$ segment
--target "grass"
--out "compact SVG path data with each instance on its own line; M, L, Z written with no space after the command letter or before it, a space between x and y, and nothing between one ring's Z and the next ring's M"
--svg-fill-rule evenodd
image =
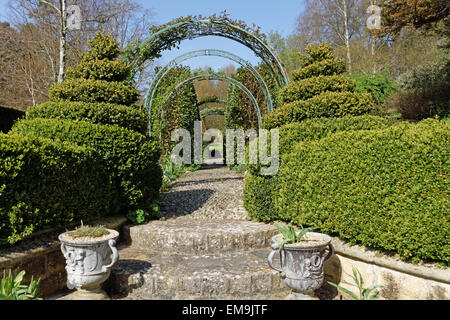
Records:
M104 226L84 226L82 223L81 226L75 230L73 231L68 232L68 235L73 238L89 237L94 238L101 237L110 233L109 232Z

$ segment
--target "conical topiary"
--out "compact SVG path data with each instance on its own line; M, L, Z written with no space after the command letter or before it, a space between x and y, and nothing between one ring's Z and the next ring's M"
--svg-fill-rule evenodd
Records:
M308 45L305 50L306 54L301 57L302 64L301 68L293 72L293 81L280 92L280 99L282 106L266 116L264 120L264 127L268 129L276 127L292 122L298 122L309 118L332 117L341 117L349 115L360 115L372 112L377 108L370 94L354 93L355 84L354 80L348 78L343 75L345 71L345 64L341 59L335 58L332 49L330 45L322 43L317 45Z
M67 75L65 80L52 86L49 91L50 100L55 101L76 101L92 103L95 102L102 102L126 105L130 105L137 101L139 97L139 91L126 82L127 77L130 72L130 67L122 61L117 59L120 49L117 42L103 32L99 32L94 38L89 41L90 49L87 53L83 55L81 64L67 69Z

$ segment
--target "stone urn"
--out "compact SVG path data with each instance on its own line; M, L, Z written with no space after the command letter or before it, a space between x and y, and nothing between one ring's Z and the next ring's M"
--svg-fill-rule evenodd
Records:
M72 296L73 300L105 300L110 298L102 288L102 284L107 280L110 275L112 266L118 261L119 257L118 251L116 247L116 241L119 235L117 231L111 229L107 229L110 233L99 238L81 239L75 239L70 237L67 232L59 235L59 239L61 243L61 250L66 260L67 282L68 289L78 289Z
M288 299L310 299L314 297L314 291L322 286L324 279L324 274L323 263L333 255L334 249L331 243L331 237L321 233L311 232L307 232L302 238L300 242L292 244L285 244L282 250L278 250L283 239L283 235L279 234L272 237L272 250L268 257L268 262L270 267L280 272L283 282L294 291ZM273 259L276 253L279 253L281 270L274 266Z

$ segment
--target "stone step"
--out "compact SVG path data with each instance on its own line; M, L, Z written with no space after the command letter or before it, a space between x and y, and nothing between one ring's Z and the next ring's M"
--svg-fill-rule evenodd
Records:
M231 220L191 219L183 217L179 217L175 219L152 221L144 225L126 227L124 231L126 241L134 247L152 251L165 252L190 253L194 254L201 253L229 252L234 251L269 247L271 243L271 237L278 233L278 230L272 225L241 220Z
M231 299L261 299L265 297L269 299L282 299L290 293L290 289L284 285L278 272L270 268L267 263L267 257L270 251L268 248L224 253L196 255L192 254L168 253L154 253L153 252L132 247L120 248L120 260L113 268L107 287L113 298L118 299L144 300L151 299Z

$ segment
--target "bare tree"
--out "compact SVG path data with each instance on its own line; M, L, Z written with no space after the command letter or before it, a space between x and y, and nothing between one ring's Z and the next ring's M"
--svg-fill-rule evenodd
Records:
M352 72L351 40L362 37L364 32L364 18L365 13L362 0L306 0L306 6L304 11L299 15L298 20L297 32L308 39L308 42L318 42L322 41L330 43L335 47L346 47L346 56L348 71Z
M122 49L132 42L146 36L152 23L152 12L133 0L22 0L10 0L8 16L12 29L18 34L28 26L34 26L37 31L22 33L30 37L21 40L33 45L33 58L41 64L42 70L26 71L27 77L34 80L28 82L28 94L35 103L41 101L41 95L36 96L34 88L39 87L39 91L47 91L52 84L64 79L66 67L77 64L80 60L81 55L87 50L87 43L98 31L103 30L113 35L118 41ZM82 16L81 25L81 30L68 30L66 18L68 5L76 5L80 7ZM138 86L148 81L151 74L150 70L151 62L148 62L145 70L138 75L137 82ZM25 74L26 69L16 69L15 72ZM26 45L23 49L32 47Z

